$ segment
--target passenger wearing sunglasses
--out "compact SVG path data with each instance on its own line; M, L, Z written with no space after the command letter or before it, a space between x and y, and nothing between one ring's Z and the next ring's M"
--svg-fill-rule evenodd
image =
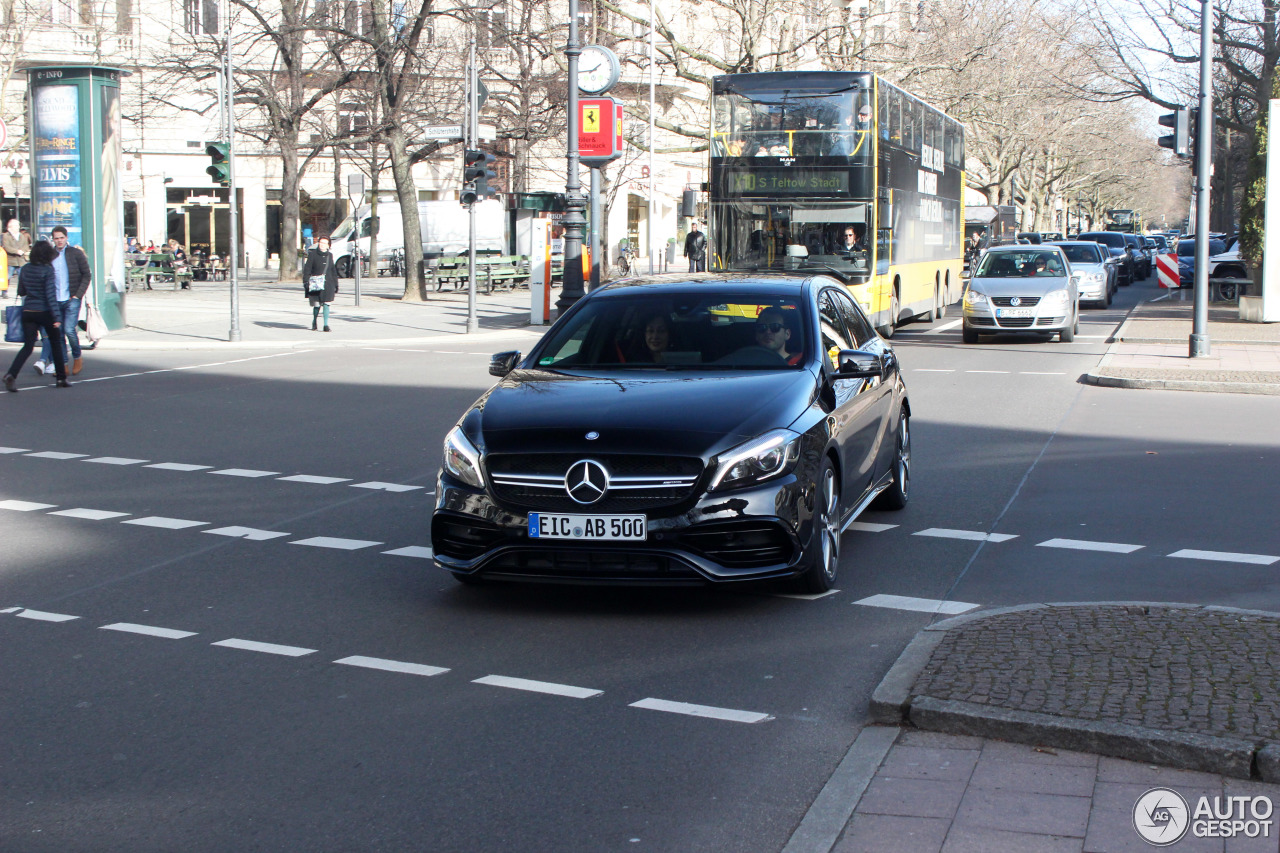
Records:
M802 353L788 353L787 345L791 338L791 331L787 325L784 312L778 308L765 308L758 316L755 326L755 336L756 344L775 353L790 365L799 364Z

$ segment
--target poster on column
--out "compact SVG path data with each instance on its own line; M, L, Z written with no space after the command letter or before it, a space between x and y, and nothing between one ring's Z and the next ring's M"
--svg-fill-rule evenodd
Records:
M39 202L35 217L38 237L47 237L54 226L61 225L67 229L70 244L83 245L80 174L81 156L78 97L78 87L73 85L38 86L32 93L34 118L32 132L35 173Z

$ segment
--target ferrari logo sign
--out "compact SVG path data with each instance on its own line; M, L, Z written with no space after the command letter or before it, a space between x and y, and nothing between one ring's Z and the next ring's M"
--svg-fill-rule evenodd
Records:
M587 134L598 134L601 128L600 115L600 109L596 106L587 106L583 108L582 125L582 133Z

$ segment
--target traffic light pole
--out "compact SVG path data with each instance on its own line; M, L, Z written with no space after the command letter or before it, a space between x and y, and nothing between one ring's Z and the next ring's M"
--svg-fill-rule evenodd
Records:
M1196 224L1193 323L1189 343L1189 357L1202 357L1210 355L1210 340L1207 332L1208 312L1208 279L1210 228L1210 193L1214 143L1214 123L1212 89L1213 42L1211 10L1209 0L1201 0L1201 43L1199 109L1199 125L1197 129Z
M469 206L468 299L468 308L466 329L467 333L478 332L478 320L476 304L476 258L477 246L476 235L477 205L481 199L478 195ZM474 149L478 147L478 75L476 65L476 41L473 37L470 43L467 70L467 119L465 148Z
M230 317L229 342L238 342L242 339L239 318L238 271L238 241L239 227L236 195L237 191L235 161L235 123L233 111L234 99L231 16L228 7L226 18L226 83L225 87L226 107L226 134L228 153L230 246L229 252L230 270Z

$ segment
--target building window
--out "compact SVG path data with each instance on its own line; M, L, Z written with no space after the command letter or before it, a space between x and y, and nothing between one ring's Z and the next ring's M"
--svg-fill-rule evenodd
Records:
M220 32L218 0L184 0L184 32L190 35L216 35Z
M371 35L373 31L372 8L369 3L358 0L345 0L343 28L351 35Z
M477 8L476 34L477 44L479 48L504 48L508 46L507 29L507 10L505 2L490 2Z
M348 138L364 136L369 133L370 125L368 112L362 105L352 102L348 102L341 105L338 120L338 130L341 135ZM358 151L366 151L370 147L367 140L348 142L351 149Z

